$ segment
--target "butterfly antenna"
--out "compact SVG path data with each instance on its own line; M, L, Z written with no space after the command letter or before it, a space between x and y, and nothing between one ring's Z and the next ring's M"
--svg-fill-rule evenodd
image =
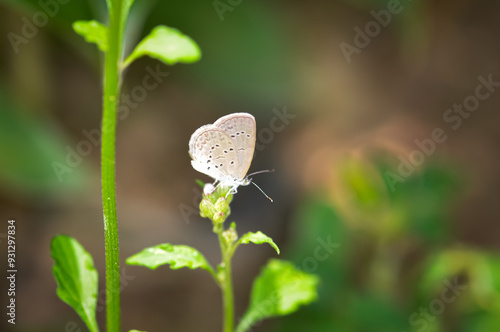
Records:
M268 196L258 185L253 182L250 182L259 189L271 202L274 202L273 199Z
M276 170L272 169L270 170L263 170L255 172L252 173L247 175L247 177L249 177L256 174L265 173L272 173Z

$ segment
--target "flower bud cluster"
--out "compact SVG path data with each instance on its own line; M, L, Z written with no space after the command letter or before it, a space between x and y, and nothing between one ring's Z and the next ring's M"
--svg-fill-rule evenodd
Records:
M222 224L226 220L230 213L230 209L229 205L232 200L232 195L228 195L229 188L219 186L214 190L204 190L203 196L199 206L200 208L200 216L205 218L209 218L214 224ZM214 187L210 184L206 184L205 189L209 186Z

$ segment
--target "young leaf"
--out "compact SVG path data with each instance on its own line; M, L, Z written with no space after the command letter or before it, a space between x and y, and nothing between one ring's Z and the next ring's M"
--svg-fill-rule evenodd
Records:
M267 265L254 282L251 295L250 306L240 322L236 332L245 332L254 324L262 319L289 314L297 310L300 305L308 304L317 298L317 286L319 282L319 278L315 275L309 274L298 270L290 262L272 259Z
M73 28L75 32L83 37L87 42L91 43L95 43L101 51L106 52L108 48L108 27L94 20L89 21L75 21L73 24Z
M158 59L168 65L172 65L178 62L189 63L195 62L199 60L201 56L201 52L199 46L189 37L181 33L179 30L164 26L156 26L151 32L151 33L142 40L124 62L123 66L125 67L138 58L145 55Z
M144 249L139 253L127 258L126 263L130 265L138 265L147 267L151 269L155 269L164 264L170 264L170 269L179 269L183 267L187 267L191 269L202 268L212 273L212 268L201 253L195 249L184 245L174 245L166 243Z
M238 242L240 243L247 244L250 242L257 244L267 243L273 247L279 255L280 251L278 247L273 241L272 239L260 231L259 231L255 233L251 232L247 233L240 238Z
M91 332L99 331L95 316L98 290L98 274L94 267L91 255L79 244L77 240L71 237L63 235L58 235L52 240L51 247L51 255L55 263L53 269L53 273L58 286L57 293L60 299L72 307L78 314L85 323Z

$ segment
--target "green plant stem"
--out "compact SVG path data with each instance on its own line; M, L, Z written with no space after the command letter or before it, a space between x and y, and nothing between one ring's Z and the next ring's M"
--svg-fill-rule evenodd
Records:
M231 258L228 252L224 260L224 282L223 289L224 303L225 317L224 332L233 332L234 316L234 301L232 279L231 262Z
M102 192L105 241L106 273L106 310L107 332L120 332L120 271L118 229L116 203L115 160L115 143L117 107L119 98L121 78L121 71L120 66L122 58L124 27L126 21L123 17L122 0L109 1L109 43L108 50L105 55L104 74L103 109L102 132L101 162Z
M234 301L232 277L231 265L231 261L234 251L231 243L227 243L222 234L223 230L222 224L220 224L218 228L217 225L214 229L218 236L221 249L222 261L221 265L223 274L220 279L220 286L222 291L224 308L224 332L233 332L234 324Z

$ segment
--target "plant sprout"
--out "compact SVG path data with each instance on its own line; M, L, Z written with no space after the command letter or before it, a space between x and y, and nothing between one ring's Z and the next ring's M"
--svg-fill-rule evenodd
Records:
M209 272L215 282L221 289L223 295L224 319L224 332L241 332L248 331L251 326L262 319L289 314L298 309L300 305L308 304L317 298L317 287L319 280L317 276L300 271L290 263L282 260L271 259L254 282L249 307L235 330L234 325L234 306L233 283L231 269L231 261L236 250L240 245L249 243L260 244L267 243L273 247L279 255L280 250L270 237L261 232L250 232L238 237L236 229L236 223L232 222L229 227L224 228L224 224L231 212L230 205L234 194L228 194L232 188L219 186L214 191L205 189L200 206L200 215L211 220L213 227L213 231L217 236L221 251L221 262L214 269L198 250L184 245L174 245L166 243L147 248L127 259L127 264L144 266L153 269L166 264L170 265L171 269L177 269L185 267L192 269L200 268Z

